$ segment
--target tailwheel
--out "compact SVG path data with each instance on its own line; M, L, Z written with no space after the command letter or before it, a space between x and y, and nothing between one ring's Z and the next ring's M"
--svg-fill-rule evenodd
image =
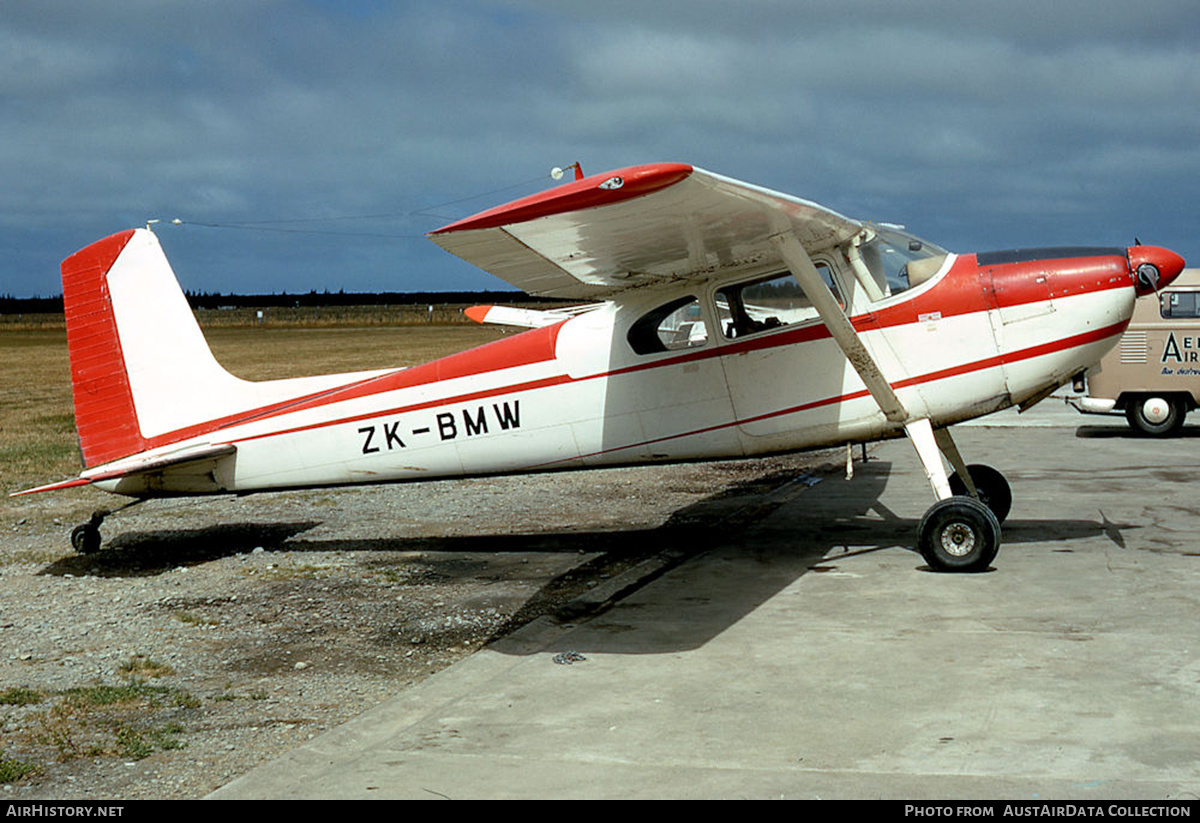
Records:
M986 570L998 552L1000 541L1000 521L987 506L972 497L955 496L938 501L927 511L920 524L918 536L918 549L932 570L947 572L977 572Z
M76 551L82 554L91 554L96 552L100 549L102 538L99 527L91 522L76 526L71 533L71 544Z
M88 522L78 525L72 530L70 539L72 546L79 554L91 554L100 550L102 539L100 528L104 521L112 512L105 510L96 510Z
M966 467L981 502L991 510L999 523L1003 523L1011 511L1012 495L1010 487L1004 476L997 470L987 465L973 464ZM949 477L950 489L955 496L970 496L963 478L956 472Z

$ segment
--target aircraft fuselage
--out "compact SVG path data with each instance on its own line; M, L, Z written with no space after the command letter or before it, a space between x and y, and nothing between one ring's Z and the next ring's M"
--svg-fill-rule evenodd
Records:
M682 287L657 287L573 318L418 367L345 380L347 384L232 413L192 431L165 431L148 438L142 460L196 448L234 448L179 468L95 480L102 489L135 496L256 491L304 486L396 482L446 477L762 455L903 435L903 426L887 419L817 316L740 337L726 337L718 297L729 284L759 277L763 272L743 271ZM941 427L1037 398L1093 364L1115 343L1130 318L1136 293L1127 249L951 256L928 282L878 302L853 301L846 311L855 329L908 411ZM638 354L629 342L630 330L646 313L682 297L694 297L696 318L707 330L699 345ZM110 465L84 472L101 478Z

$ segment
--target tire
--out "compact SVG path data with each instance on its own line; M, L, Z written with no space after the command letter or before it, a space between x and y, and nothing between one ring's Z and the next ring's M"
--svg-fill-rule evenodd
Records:
M1154 395L1140 395L1132 398L1127 402L1126 415L1129 425L1136 431L1147 436L1160 437L1173 436L1181 428L1186 414L1186 407L1179 399Z
M966 466L977 492L979 500L991 510L999 523L1003 523L1011 511L1012 501L1011 489L1004 475L990 466L975 464ZM952 493L957 496L969 496L966 484L957 472L949 477L949 482Z
M957 496L938 501L927 511L920 524L918 536L918 549L932 570L940 572L984 572L998 553L1000 542L1000 525L996 517L988 507L973 498Z
M91 523L85 523L74 528L71 533L71 540L72 546L79 554L91 554L100 550L102 539L99 529Z

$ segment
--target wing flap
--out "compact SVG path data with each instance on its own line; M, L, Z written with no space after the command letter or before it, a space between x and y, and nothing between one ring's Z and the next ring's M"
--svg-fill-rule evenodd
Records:
M811 254L834 246L862 231L861 224L814 203L678 163L627 168L590 178L493 209L431 233L430 238L440 246L531 294L569 298L604 299L631 287L753 266L779 257L769 238L783 231L791 232Z

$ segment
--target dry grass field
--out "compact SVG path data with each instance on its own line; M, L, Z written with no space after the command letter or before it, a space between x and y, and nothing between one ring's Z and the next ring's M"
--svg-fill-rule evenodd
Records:
M461 480L147 503L106 522L104 550L83 556L70 549L69 530L96 509L124 502L91 487L13 498L7 492L75 476L79 470L65 333L59 320L0 327L0 645L0 799L199 798L268 759L278 757L541 616L570 621L603 603L604 581L621 581L612 591L627 591L627 574L651 557L649 578L762 513L766 496L810 469L800 457ZM336 325L274 320L263 325L203 325L216 359L242 378L263 379L419 364L517 332L472 324Z
M495 340L514 331L471 324L358 325L365 314L353 311L344 317L349 325L336 325L333 315L324 315L317 324L299 315L290 322L265 325L206 325L205 334L216 357L228 370L245 379L260 380L418 364ZM36 326L0 323L0 486L5 496L0 504L0 521L37 516L42 507L29 498L8 499L10 492L73 476L81 469L75 435L66 336L59 317L40 320ZM60 492L55 509L63 518L85 516L95 494Z

